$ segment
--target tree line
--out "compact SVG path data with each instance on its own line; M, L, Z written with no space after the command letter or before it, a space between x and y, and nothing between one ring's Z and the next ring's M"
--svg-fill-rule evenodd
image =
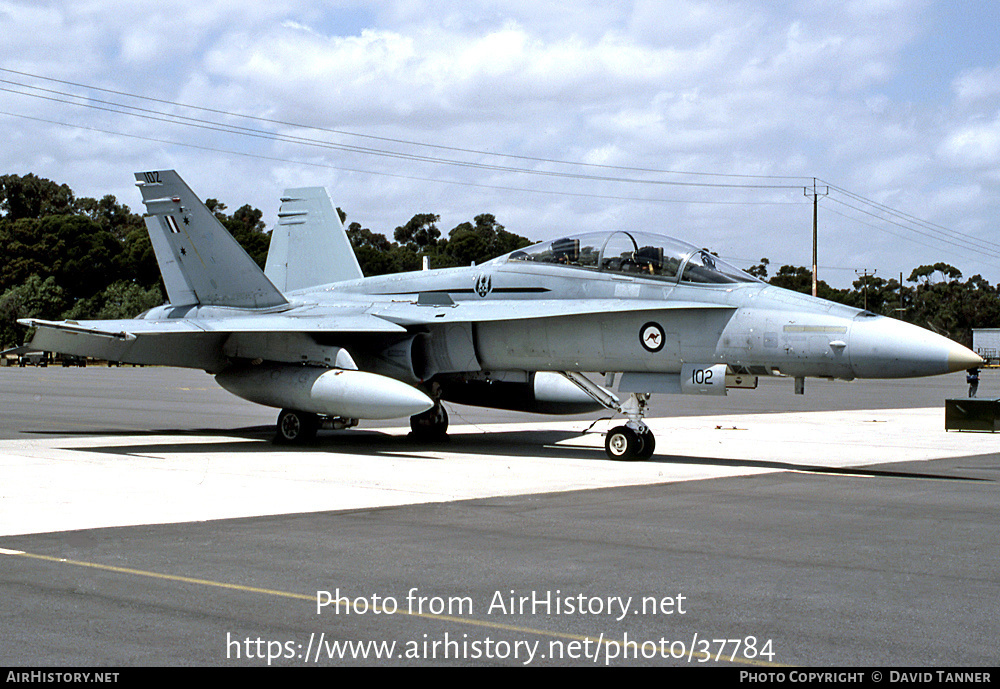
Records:
M15 323L18 318L31 317L46 319L119 319L132 317L165 301L165 291L142 215L134 213L112 195L97 199L75 196L70 186L32 175L9 175L0 177L0 349L21 344L26 330ZM463 222L444 236L437 225L441 217L431 214L417 214L393 232L394 241L353 221L346 228L365 276L421 269L424 256L437 268L479 263L530 244L528 239L509 232L490 214L477 215L472 222ZM203 202L262 269L265 264L270 238L260 210L245 204L230 214L225 203L211 197ZM338 208L342 221L347 215Z
M826 299L919 325L971 347L973 328L1000 327L1000 285L992 285L979 274L962 281L962 271L950 264L939 262L932 265L923 265L913 269L905 280L874 275L859 276L850 289L835 289L820 279L817 283L817 296ZM811 295L811 268L784 265L768 279L769 260L764 258L747 271L770 284Z
M110 194L99 199L76 197L68 185L31 175L0 175L0 348L21 343L25 329L16 325L17 318L72 319L126 319L164 302L165 291L143 219ZM971 328L1000 326L1000 285L994 286L978 275L963 281L959 269L944 263L916 267L904 284L894 278L870 276L856 280L850 289L837 289L820 280L817 296L915 323L971 346ZM507 231L492 214L481 214L444 234L438 226L441 216L421 212L393 231L391 238L351 221L338 209L364 274L368 276L420 269L425 256L435 269L483 262L532 243L528 238ZM230 213L225 203L209 198L205 204L261 268L265 264L270 237L260 210L247 204ZM808 268L785 265L769 276L770 263L766 257L747 271L770 284L805 293L811 293L811 272Z

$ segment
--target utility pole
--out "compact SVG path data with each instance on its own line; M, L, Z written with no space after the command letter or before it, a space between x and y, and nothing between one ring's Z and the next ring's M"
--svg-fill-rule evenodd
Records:
M813 196L813 232L812 255L812 296L817 297L818 271L818 199L820 195L824 196L830 194L828 185L822 194L818 192L817 179L813 178L812 193L808 187L804 187L804 196Z
M900 272L899 285L899 308L896 309L899 315L899 320L905 320L904 292L903 281L903 274L904 273Z
M864 306L864 310L868 311L867 310L867 284L868 272L866 267L863 273L864 279L863 284ZM859 271L855 269L855 273L860 276L863 274ZM877 274L877 268L872 273L873 277Z

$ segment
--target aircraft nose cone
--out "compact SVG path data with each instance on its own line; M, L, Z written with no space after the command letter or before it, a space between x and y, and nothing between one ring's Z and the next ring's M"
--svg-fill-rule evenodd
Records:
M983 366L985 362L982 357L965 347L957 343L952 342L953 347L949 352L948 360L949 372L954 372L968 369L970 368Z
M943 374L962 370L983 364L983 359L967 348L949 339L914 325L886 317L874 317L866 316L856 318L851 328L849 349L851 364L856 376L864 378L881 378L912 377Z

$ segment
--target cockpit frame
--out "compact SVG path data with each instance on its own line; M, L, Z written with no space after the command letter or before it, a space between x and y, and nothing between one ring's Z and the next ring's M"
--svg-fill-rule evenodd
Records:
M559 238L514 251L502 259L509 263L521 261L565 266L606 273L621 274L673 283L715 285L739 283L759 283L758 279L739 269L708 251L682 241L661 235L621 230L615 230Z

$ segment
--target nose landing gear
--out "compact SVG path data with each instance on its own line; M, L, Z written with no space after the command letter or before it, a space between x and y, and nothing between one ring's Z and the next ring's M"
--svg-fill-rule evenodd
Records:
M622 461L633 460L643 460L648 459L652 456L655 449L655 438L651 431L644 424L642 430L636 431L624 424L611 430L607 434L605 440L605 449L609 458Z
M631 393L629 399L622 403L617 396L608 390L594 383L581 374L573 372L561 372L565 377L607 409L620 413L627 417L628 421L625 425L614 428L606 434L605 447L607 456L611 459L621 461L649 459L653 454L655 447L655 439L652 432L642 420L646 412L650 395L646 393Z

